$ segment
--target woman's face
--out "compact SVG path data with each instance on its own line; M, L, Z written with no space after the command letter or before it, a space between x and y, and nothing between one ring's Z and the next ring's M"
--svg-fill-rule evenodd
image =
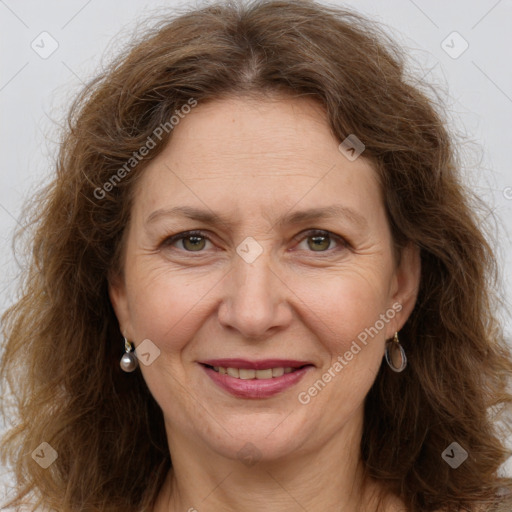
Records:
M392 241L375 169L361 156L351 162L338 148L338 142L331 133L324 113L310 99L255 100L232 99L200 104L179 122L166 149L147 166L137 186L126 242L124 276L111 284L110 293L123 333L137 345L145 341L140 369L150 390L163 411L168 434L229 458L240 457L239 451L249 443L262 459L277 458L308 450L312 452L349 424L361 420L363 402L382 363L385 341L401 328L414 305L419 277L419 258L416 249L406 249L397 268L392 253ZM194 230L180 239L171 236Z

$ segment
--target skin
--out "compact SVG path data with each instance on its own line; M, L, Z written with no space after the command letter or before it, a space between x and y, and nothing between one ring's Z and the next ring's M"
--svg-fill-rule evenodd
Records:
M363 403L383 360L385 342L401 329L413 309L419 283L420 263L418 249L409 245L402 253L399 266L394 259L390 231L375 170L363 155L351 162L340 151L321 108L309 98L251 99L235 97L197 105L174 129L172 138L162 153L150 163L138 183L125 242L123 272L110 282L110 296L123 333L136 345L149 338L161 352L151 365L139 365L151 393L163 410L173 467L157 499L154 511L265 511L276 512L375 509L374 493L380 489L378 483L362 480L359 447L363 422ZM236 398L214 385L198 361L224 357L240 357L251 360L286 358L312 362L316 366L297 385L265 400ZM298 401L298 393L306 391L346 353L357 336L398 303L402 308L306 406ZM361 225L344 216L277 225L278 217L295 211L341 204L364 219ZM186 205L222 214L227 222L212 223L164 215L145 223L153 211ZM235 251L246 237L253 237L264 251L250 264ZM211 240L200 239L196 251L191 239L160 243L169 236L190 230L202 230ZM247 466L237 452L250 442L257 462ZM403 510L401 501L389 495L385 511ZM314 245L310 229L327 230L318 246ZM331 233L347 240L339 242Z

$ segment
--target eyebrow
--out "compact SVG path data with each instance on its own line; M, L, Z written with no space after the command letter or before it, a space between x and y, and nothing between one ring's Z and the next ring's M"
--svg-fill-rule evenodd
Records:
M334 219L342 217L347 219L358 227L363 228L368 226L367 220L361 214L350 208L340 205L333 205L326 207L314 208L287 213L278 218L276 224L281 227L285 225L291 225L303 223L311 221ZM150 224L163 217L183 217L212 225L217 224L223 224L231 228L234 226L234 222L217 213L188 206L179 206L166 209L159 209L151 213L146 219L145 224Z

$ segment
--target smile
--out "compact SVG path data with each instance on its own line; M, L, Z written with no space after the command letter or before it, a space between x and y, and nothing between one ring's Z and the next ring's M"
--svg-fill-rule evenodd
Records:
M221 374L228 375L231 377L247 380L258 379L260 380L269 379L280 377L285 374L291 373L298 370L297 368L286 367L278 367L261 370L247 369L242 368L222 367L214 366L213 370Z
M314 368L313 364L288 360L286 366L277 366L275 362L268 361L264 362L236 362L232 360L223 364L209 364L205 362L200 364L210 379L221 389L238 398L255 399L268 398L289 389L298 383L306 374ZM249 368L242 366L254 366ZM253 368L257 366L261 368Z

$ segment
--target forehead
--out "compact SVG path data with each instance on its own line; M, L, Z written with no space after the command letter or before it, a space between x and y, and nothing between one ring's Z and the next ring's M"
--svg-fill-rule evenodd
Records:
M307 98L262 98L258 100L253 98L235 97L200 104L188 115L183 118L173 132L168 148L168 153L175 152L177 146L190 162L210 160L211 164L205 170L213 172L217 170L216 161L226 165L228 159L233 160L232 170L238 170L246 175L250 171L265 173L264 163L275 161L272 171L277 171L281 166L285 171L289 166L285 165L286 160L294 162L295 166L305 158L311 163L311 159L319 165L328 161L328 147L336 143L335 137L330 133L325 112L319 104Z
M274 211L300 202L302 206L315 206L336 200L348 207L367 209L368 204L380 200L380 194L375 171L368 161L362 157L350 162L338 149L339 142L331 131L326 114L319 104L308 98L251 99L239 97L200 103L174 127L168 146L145 169L136 194L136 204L143 205L145 209L167 207L182 203L237 212L251 206L255 213Z

